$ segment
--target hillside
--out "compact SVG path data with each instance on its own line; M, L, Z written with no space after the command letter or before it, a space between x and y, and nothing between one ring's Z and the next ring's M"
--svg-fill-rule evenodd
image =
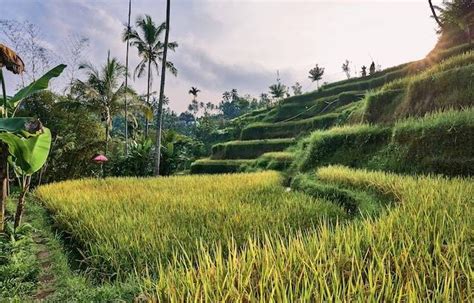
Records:
M337 164L410 173L423 172L443 173L449 175L470 175L474 170L474 162L471 151L474 147L474 115L472 109L474 102L474 52L469 45L463 44L446 49L437 47L424 59L389 68L370 76L350 79L329 84L316 91L285 99L272 107L257 110L234 119L232 128L228 132L239 134L233 140L216 144L209 158L196 161L191 166L191 173L223 173L264 169L278 169L309 170L322 165ZM440 138L445 138L443 144L439 144Z

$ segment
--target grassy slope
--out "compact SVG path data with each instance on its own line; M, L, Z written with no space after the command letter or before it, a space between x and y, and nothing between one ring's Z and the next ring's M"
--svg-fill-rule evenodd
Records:
M421 117L427 113L450 109L462 109L472 106L474 98L472 87L474 87L474 51L458 55L468 49L465 44L445 51L431 53L426 59L390 68L370 77L347 80L328 85L325 89L307 94L286 99L278 106L265 110L259 110L236 119L242 127L241 140L215 145L211 159L216 160L239 159L255 159L266 152L283 150L283 148L270 148L264 139L291 138L300 138L315 130L327 129L336 126L363 122L392 124L401 119L412 116ZM227 161L213 162L199 161L196 166L196 173L212 173L236 171L242 170L234 164L231 169ZM442 172L442 167L447 168L447 164L439 162L436 168L425 169L425 171ZM264 168L265 159L254 162L255 166ZM363 91L374 88L378 89L370 92L360 101ZM288 165L266 166L278 169L286 169ZM362 158L371 156L360 150ZM207 163L214 166L210 169L206 168ZM456 174L456 170L451 170L448 174ZM337 163L353 164L341 161ZM250 140L248 147L245 140ZM363 158L360 163L366 162ZM356 133L355 129L350 133ZM359 138L364 141L364 137Z
M463 111L450 111L433 114L420 119L409 119L398 122L392 127L376 125L363 125L339 127L326 131L318 131L313 133L305 146L301 145L296 157L295 164L297 170L308 171L318 167L333 164L341 164L360 168L365 167L407 173L443 173L447 175L471 175L474 170L474 160L471 155L474 148L474 107Z

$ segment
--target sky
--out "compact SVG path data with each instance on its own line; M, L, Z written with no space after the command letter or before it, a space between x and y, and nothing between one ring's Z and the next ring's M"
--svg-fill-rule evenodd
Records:
M274 83L279 72L282 83L291 86L297 81L301 83L304 91L314 90L317 86L308 79L308 72L316 63L326 68L322 81L332 82L346 77L341 68L343 62L349 59L352 72L359 71L362 65L369 66L372 60L384 68L423 58L434 46L437 40L436 25L430 14L429 7L426 0L190 0L171 0L171 13L170 41L178 41L179 47L168 56L178 69L177 78L168 73L165 93L170 99L169 107L178 112L185 111L192 98L188 93L191 86L196 86L201 90L198 101L218 103L224 91L236 88L241 95L248 94L258 96ZM69 35L80 35L89 38L90 44L86 52L85 60L99 66L106 60L107 51L125 63L125 45L121 40L121 34L127 19L128 0L0 0L2 19L27 20L41 28L43 44L58 53ZM158 24L165 20L165 0L132 0L132 23L138 15L149 14ZM131 80L132 86L140 93L146 93L146 78ZM130 50L130 65L133 69L140 62L135 49ZM7 85L10 92L14 89L14 80L9 76ZM158 90L159 82L156 76L152 90Z

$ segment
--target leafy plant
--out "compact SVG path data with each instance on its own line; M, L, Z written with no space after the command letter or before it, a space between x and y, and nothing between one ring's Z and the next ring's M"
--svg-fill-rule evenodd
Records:
M21 190L16 211L14 227L17 228L19 226L23 212L26 193L29 189L32 174L40 169L46 161L49 151L51 143L51 134L49 129L43 127L39 120L31 118L20 118L14 117L23 100L28 97L48 87L49 82L52 78L58 77L67 66L62 64L57 66L29 85L20 90L12 97L7 97L5 87L5 83L2 68L4 66L15 74L21 74L24 70L24 64L20 57L13 51L7 47L0 44L0 80L2 85L3 99L3 118L0 119L0 136L2 153L0 159L0 177L2 185L2 196L0 221L0 231L3 231L4 223L4 210L7 193L8 181L8 162L12 165L20 183Z

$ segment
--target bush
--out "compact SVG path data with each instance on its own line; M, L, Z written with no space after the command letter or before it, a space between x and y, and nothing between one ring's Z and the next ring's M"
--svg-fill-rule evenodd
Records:
M253 159L257 158L263 154L269 152L278 151L282 151L294 144L296 141L293 139L274 139L268 140L263 140L241 141L233 141L225 143L217 144L212 147L212 153L211 158L212 160L227 159Z

